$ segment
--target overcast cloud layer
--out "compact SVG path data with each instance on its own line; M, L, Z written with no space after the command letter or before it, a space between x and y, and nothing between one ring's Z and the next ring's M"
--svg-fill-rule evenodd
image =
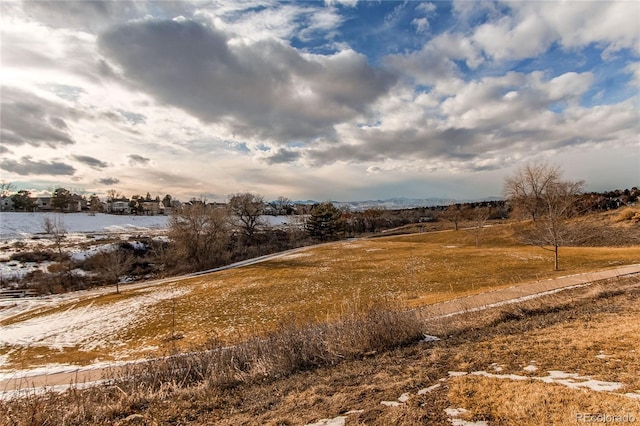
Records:
M258 191L270 199L282 195L293 199L342 200L406 197L480 198L500 195L504 177L526 161L550 161L562 166L568 179L585 179L590 191L640 186L640 3L633 1L546 2L371 2L345 1L285 3L266 1L226 2L87 1L3 1L0 6L2 104L0 177L22 189L41 191L61 186L89 193L115 189L126 194L171 194L185 200L195 195L217 200L237 191Z

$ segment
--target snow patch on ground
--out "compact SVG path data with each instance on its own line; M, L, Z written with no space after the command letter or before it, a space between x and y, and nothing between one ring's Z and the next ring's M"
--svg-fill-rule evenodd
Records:
M37 262L28 262L8 261L6 262L0 262L0 276L2 280L19 279L30 273L38 270L44 272L48 271L48 267L54 263L49 261L36 263Z
M70 389L77 389L79 390L97 386L109 383L109 380L98 380L98 381L82 383L76 383L65 385L61 385L38 387L26 388L15 390L0 390L0 401L5 400L6 401L19 398L29 397L37 395L42 395L51 392L58 393L62 393Z
M346 421L346 417L344 416L340 416L330 419L322 419L317 422L313 423L306 424L305 426L344 426Z
M447 415L451 417L455 417L459 416L468 412L469 411L463 408L448 408L444 410Z
M0 327L0 346L6 345L27 347L42 346L57 349L76 346L89 350L108 345L118 345L114 337L117 333L145 315L148 309L160 301L184 295L190 290L184 289L151 290L147 289L139 291L139 295L117 302L106 305L97 305L92 302L85 306L72 306L64 311L40 316L13 324Z
M339 416L332 418L321 419L314 423L309 423L304 426L344 426L346 423L347 416L351 414L356 414L364 412L364 410L352 410L345 413L345 415Z
M421 389L416 393L419 395L430 393L435 390L441 387L441 385L442 384L438 383L436 384L435 384L426 388Z
M468 410L461 408L451 408L451 407L444 410L446 414L450 417L450 422L455 426L486 426L489 424L485 421L478 421L474 422L461 419L457 418L458 417L467 413L468 413Z
M403 403L407 402L410 398L410 394L408 393L403 393L398 399L399 402Z
M8 372L0 372L0 381L20 379L28 379L29 377L67 373L76 373L107 368L117 367L123 365L131 364L135 362L143 362L146 360L140 360L136 361L112 361L96 362L86 366L80 366L68 364L52 364L24 370L15 370Z
M475 375L493 378L525 381L531 379L553 384L560 384L573 389L586 388L599 392L612 392L620 389L625 386L618 382L608 382L595 380L588 376L582 376L576 373L569 373L554 370L549 372L549 376L541 377L524 376L512 374L495 374L484 371L477 371L470 374Z

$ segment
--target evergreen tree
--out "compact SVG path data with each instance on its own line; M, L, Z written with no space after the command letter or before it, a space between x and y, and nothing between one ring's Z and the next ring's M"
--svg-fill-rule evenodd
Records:
M310 216L307 220L306 227L308 233L313 237L323 241L328 240L334 237L338 231L339 226L339 222L342 212L330 202L326 202L315 205L310 212Z

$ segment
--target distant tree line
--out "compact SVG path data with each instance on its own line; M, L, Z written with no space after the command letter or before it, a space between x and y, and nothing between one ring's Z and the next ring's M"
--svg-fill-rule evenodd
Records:
M255 257L316 243L376 234L391 230L396 233L441 228L448 223L454 231L463 227L474 235L476 245L480 246L482 230L489 221L511 218L529 219L532 223L522 228L521 241L552 250L555 255L555 268L558 269L558 248L576 241L577 232L567 226L567 220L573 216L636 204L640 191L636 188L598 193L581 193L582 182L562 181L559 168L543 164L530 164L505 179L504 200L499 200L394 210L371 208L361 211L339 208L329 201L300 207L284 196L267 203L262 195L247 192L228 195L227 203L210 203L203 199L178 204L169 194L164 197L134 196L129 199L134 212L144 209L144 203L152 201L171 208L167 240L136 236L135 241L114 243L111 250L100 251L84 260L74 260L62 249L67 233L60 221L43 223L43 230L54 243L54 250L16 253L16 260L35 259L56 260L47 272L35 271L12 285L32 286L44 293L53 293L107 284L118 284L123 278L134 280L200 271ZM63 211L75 194L63 188L55 188L52 199L53 208ZM285 225L271 226L266 219L267 215L290 215ZM2 195L27 204L25 190L9 195L4 184ZM92 195L86 201L89 206L103 205L98 196ZM121 194L111 190L107 196L111 201L124 199Z

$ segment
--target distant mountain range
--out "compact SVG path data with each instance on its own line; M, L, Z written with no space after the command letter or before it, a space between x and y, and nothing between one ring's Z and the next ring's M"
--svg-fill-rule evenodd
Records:
M382 200L348 201L331 201L337 207L347 207L352 210L357 211L365 210L371 208L381 208L390 210L399 209L407 209L421 207L443 206L458 203L476 202L485 201L497 201L502 199L499 197L489 197L481 199L471 200L462 200L438 198L429 198L421 199L401 197ZM319 202L312 200L307 200L303 201L293 201L297 204L315 204Z

